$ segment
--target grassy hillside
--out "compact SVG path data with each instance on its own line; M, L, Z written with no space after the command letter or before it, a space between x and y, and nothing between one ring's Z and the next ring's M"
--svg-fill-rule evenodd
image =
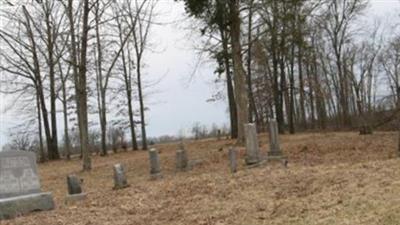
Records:
M228 140L205 140L186 144L190 159L198 162L194 169L185 173L176 173L174 167L176 144L159 145L164 179L156 181L149 181L149 169L147 152L124 152L104 158L94 156L93 163L94 167L91 173L80 173L81 163L78 159L69 162L61 161L40 165L40 172L43 190L53 192L57 206L55 211L35 213L12 220L0 222L0 224L49 224L53 225L72 224L92 225L103 224L116 225L120 224L157 225L224 225L291 224L301 225L324 224L357 224L400 225L400 160L395 158L396 133L377 133L371 136L360 136L355 133L318 133L281 136L282 149L289 159L288 169L277 163L271 163L258 168L249 169L244 166L244 149L240 149L240 161L239 172L233 175L228 171L227 148L233 143ZM66 192L66 176L71 173L75 173L84 179L84 189L88 194L88 200L72 205L64 205L64 199ZM116 163L123 163L127 172L128 180L131 185L128 189L113 191L112 166ZM262 153L266 153L268 148L267 137L263 134L260 138L262 145Z

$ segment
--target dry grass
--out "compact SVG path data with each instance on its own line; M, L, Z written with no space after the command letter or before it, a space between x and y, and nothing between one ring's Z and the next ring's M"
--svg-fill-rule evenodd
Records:
M395 159L396 137L394 133L377 133L371 136L360 136L354 133L325 133L321 134L303 134L281 137L282 147L289 160L289 166L286 170L281 164L271 163L260 168L248 169L241 165L237 174L233 175L229 173L227 158L227 147L233 142L210 140L188 143L187 147L191 159L201 159L202 162L191 171L186 173L175 173L174 166L176 144L156 146L161 152L161 157L164 179L150 182L148 174L148 159L147 152L131 152L121 153L104 158L96 156L93 160L94 169L89 173L80 173L81 164L79 160L53 162L40 166L43 190L53 192L57 206L54 211L35 213L12 220L0 222L0 224L51 224L114 225L123 224L186 225L190 224L207 225L223 225L292 224L301 225L324 224L354 224L400 225L400 161ZM63 204L66 191L66 174L75 173L84 179L84 188L89 198L83 202L68 206ZM128 189L113 191L112 165L116 163L123 163L126 167L128 179L131 185ZM267 138L262 134L261 139L263 153L267 151ZM244 149L240 149L240 161L243 165Z

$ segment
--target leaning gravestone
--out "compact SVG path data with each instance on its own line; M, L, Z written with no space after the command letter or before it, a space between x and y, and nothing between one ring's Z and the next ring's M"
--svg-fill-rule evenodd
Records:
M8 152L0 152L0 219L8 219L34 211L54 210L54 201L51 193L45 193L41 192L40 182L38 175L35 154L31 152L15 151Z
M125 173L124 167L120 164L115 164L113 168L114 172L114 189L122 189L128 187L129 187Z
M247 165L255 165L259 163L260 161L259 145L258 140L256 128L255 124L251 123L247 124L245 124L245 131L246 139L245 137L246 143L246 156L245 161Z

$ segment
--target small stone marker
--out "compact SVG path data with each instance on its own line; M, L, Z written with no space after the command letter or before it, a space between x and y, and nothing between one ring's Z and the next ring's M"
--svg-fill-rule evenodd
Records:
M76 194L80 194L82 193L81 180L74 175L69 175L68 177L67 175L68 192L68 194L72 195Z
M256 128L255 124L251 123L247 124L245 124L246 146L246 156L245 161L247 165L254 165L259 163L260 161L259 145L258 140Z
M271 119L269 123L269 132L270 146L270 150L268 153L268 160L272 160L276 159L280 160L285 158L280 148L278 135L279 135L278 129L278 125L276 120L275 119Z
M121 164L117 164L113 166L114 174L114 189L121 189L125 188L129 186L127 180L125 173L124 168Z
M269 131L270 147L269 156L281 156L282 154L281 150L280 149L278 135L278 127L277 122L275 119L271 119L269 123Z
M176 153L176 169L179 171L187 171L189 168L188 158L186 150L184 148L183 143L181 143L179 148Z
M158 155L158 151L154 148L153 148L149 150L150 172L151 179L155 179L162 178L160 163L159 157Z
M86 199L86 193L83 193L81 185L82 182L77 176L73 175L68 175L67 178L68 194L66 198L65 199L65 203L70 203L83 200Z
M218 141L221 140L221 131L219 128L217 131L217 139Z
M236 173L237 171L237 152L235 148L231 147L230 146L228 153L229 159L229 163L230 169L232 173Z
M35 154L31 152L17 151L11 151L9 152L0 152L0 219L8 219L34 211L50 210L54 209L54 201L51 193L45 193L41 192L40 182L37 171L36 158Z

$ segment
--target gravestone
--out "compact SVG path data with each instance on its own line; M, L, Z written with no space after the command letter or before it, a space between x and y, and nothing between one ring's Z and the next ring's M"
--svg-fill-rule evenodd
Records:
M221 140L221 131L219 128L217 131L217 139L218 141Z
M41 188L37 170L36 160L36 156L33 152L15 151L8 152L0 152L0 219L8 219L34 211L54 210L54 201L51 193L45 193L41 192Z
M245 137L246 143L246 156L245 161L247 165L254 165L259 163L260 161L260 157L259 146L256 128L255 124L251 123L247 124L245 124L245 131L246 139Z
M181 143L178 150L177 149L176 156L176 169L179 171L187 171L189 168L188 158L186 150L185 151L183 143Z
M125 188L129 186L127 180L125 173L124 167L120 164L115 164L113 168L114 172L114 189L121 189Z
M235 148L231 147L230 146L228 153L229 159L229 163L230 169L232 173L236 173L237 171L237 152Z
M85 194L82 190L81 183L82 185L82 180L80 179L75 175L68 175L67 177L67 181L68 193L65 199L65 202L66 204L71 203L78 201L80 201L86 199L86 192Z
M269 123L269 132L270 146L270 150L268 153L268 160L272 160L276 159L280 160L285 159L282 152L280 148L279 139L279 134L277 121L275 119L271 119Z
M162 178L160 163L159 157L158 155L158 151L154 148L153 148L149 150L150 172L150 175L151 179L155 180L156 179Z

